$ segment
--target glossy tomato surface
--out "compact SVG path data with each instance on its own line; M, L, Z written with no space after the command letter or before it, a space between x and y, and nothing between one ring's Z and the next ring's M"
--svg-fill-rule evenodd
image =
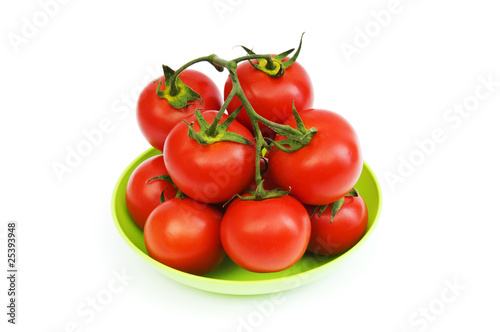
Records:
M311 236L308 248L309 251L323 255L332 255L344 253L356 244L361 238L367 229L368 219L368 210L363 199L360 195L356 197L346 196L342 206L331 222L331 205L319 216L317 210L311 218ZM308 212L312 213L312 206L307 206Z
M345 118L338 114L328 110L316 109L310 109L299 113L307 129L315 127L318 131L309 144L294 152L273 151L269 152L269 172L276 183L282 188L291 188L291 193L300 201L305 204L318 205L329 204L345 196L353 187L359 178L363 167L363 162L359 139L354 129ZM295 118L291 117L283 123L296 128ZM283 136L276 136L276 141L284 140Z
M254 177L255 163L255 145L248 145L227 141L218 142L204 146L188 136L188 126L184 123L180 123L171 132L165 141L164 154L164 159L168 172L179 189L191 198L208 203L218 203L227 201L247 187ZM233 121L227 130L242 135L250 141L255 142L251 132L236 121ZM218 112L202 112L204 119L211 124ZM199 125L193 116L186 121L193 122L195 131L199 131ZM228 116L224 115L221 120L222 123Z
M191 102L188 107L181 109L177 109L171 106L166 99L158 97L156 93L156 88L159 83L162 91L164 88L164 77L160 77L146 86L140 94L137 105L137 118L138 124L143 134L149 143L158 150L162 151L166 137L173 127L182 120L194 114L196 109L205 110L218 110L222 104L221 94L217 86L207 75L195 70L184 70L179 76L183 83L190 87L202 97L203 103L197 100ZM162 83L156 82L158 79Z
M249 62L246 61L239 64L236 71L241 86L245 95L256 112L265 118L273 122L282 123L293 114L292 106L293 102L297 110L303 110L312 107L314 98L312 83L308 74L302 65L296 62L287 68L283 76L279 77L272 77L265 73L253 67ZM249 116L243 108L237 116L237 120L253 132ZM229 115L240 106L241 102L238 97L234 97L227 107ZM227 98L232 88L232 82L228 76L224 89L224 98ZM259 122L263 135L267 137L274 137L274 132Z
M283 270L292 266L300 259L306 250L310 237L310 219L304 206L290 195L259 201L248 201L237 198L230 203L224 215L221 226L221 238L223 246L228 256L238 265L247 270L255 272L274 272Z
M149 214L160 204L162 191L166 200L176 197L177 190L168 182L163 180L156 180L148 181L154 177L162 175L168 175L162 155L158 155L149 158L141 163L132 173L128 181L126 191L126 203L128 211L134 221L142 230Z
M222 212L211 206L193 200L189 198L174 198L158 206L149 216L144 229L144 240L148 254L157 261L175 269L192 274L203 275L215 269L222 261L225 255L220 239L220 225L222 217Z

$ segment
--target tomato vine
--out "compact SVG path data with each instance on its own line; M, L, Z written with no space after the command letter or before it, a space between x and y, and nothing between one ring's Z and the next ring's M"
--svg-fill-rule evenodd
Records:
M274 56L267 54L257 54L243 46L247 54L231 60L226 60L214 54L197 58L186 63L174 71L168 66L163 66L165 77L165 89L160 91L160 84L157 88L157 93L159 97L167 99L172 106L179 109L187 106L194 100L199 100L200 96L183 83L179 77L180 73L196 63L207 62L214 66L219 72L228 71L232 84L232 88L212 123L208 124L204 119L199 110L196 111L196 120L201 127L197 133L193 128L193 123L188 123L184 120L189 127L188 134L190 138L197 140L199 144L205 145L223 141L231 141L243 144L254 144L240 135L225 130L236 117L243 106L250 119L255 136L255 147L256 151L255 166L255 181L258 187L250 196L243 198L261 200L285 195L289 192L279 189L268 191L263 190L260 166L260 158L262 149L272 150L276 149L286 152L294 152L309 144L317 131L315 127L307 129L304 125L292 101L293 114L297 125L297 129L269 120L257 113L246 96L241 85L236 70L239 62L248 61L257 69L273 77L280 77L285 75L286 69L292 65L298 57L302 43L302 37L297 51L290 59L285 58L294 51L294 48ZM227 120L219 124L226 109L234 97L238 97L242 104ZM259 126L259 122L270 128L276 133L286 138L278 142L263 136Z

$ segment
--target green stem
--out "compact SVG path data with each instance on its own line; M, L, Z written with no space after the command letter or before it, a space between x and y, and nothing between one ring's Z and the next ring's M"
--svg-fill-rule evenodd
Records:
M218 69L222 68L226 68L229 70L233 69L236 70L237 63L233 60L228 60L230 61L221 58L214 54L208 56L209 60L208 60L212 65Z
M251 119L252 124L254 131L258 134L256 138L256 148L255 169L255 181L257 186L262 180L262 177L260 169L260 158L262 147L262 141L263 141L261 132L258 126L258 122L254 119Z
M245 56L244 56L234 59L233 61L237 63L247 60L260 59L264 59L268 61L268 63L270 62L274 64L274 62L270 54L250 54Z
M285 130L290 126L275 123L263 117L256 112L247 98L242 89L238 77L236 73L236 66L233 70L227 67L229 71L232 82L233 87L231 93L236 89L235 94L241 101L243 106L247 112L251 120L255 119L265 125L272 126ZM265 55L250 55L238 58L232 61L226 61L227 63L232 62L238 62L238 59L253 59L257 56L265 57ZM260 129L254 132L256 133L260 133Z
M242 89L237 75L235 70L229 70L232 83L233 87L231 91L232 95L231 100L235 94L240 100L247 113L250 112L249 115L254 132L256 136L256 147L255 170L255 181L257 186L261 182L262 178L260 170L260 157L262 146L262 142L265 142L258 124L258 119L261 118L267 121L267 120L257 114L248 100Z
M201 62L206 61L210 61L211 56L206 56L198 58L188 62L179 68L174 72L172 81L171 86L170 94L173 96L177 95L179 91L175 83L179 74L186 69L192 65Z
M236 90L233 84L233 87L217 114L207 132L209 135L214 136L216 132L217 128L216 129L217 125L220 121L221 120L225 110L228 106L233 97L236 95Z
M250 118L250 119L254 119L270 127L278 128L279 129L286 130L290 127L289 126L281 124L276 123L269 120L260 115L256 112L247 98L243 92L239 83L236 76L236 81L238 86L238 90L236 94L242 103L243 106L247 112ZM233 82L233 86L235 86L235 82ZM257 131L260 133L260 130Z

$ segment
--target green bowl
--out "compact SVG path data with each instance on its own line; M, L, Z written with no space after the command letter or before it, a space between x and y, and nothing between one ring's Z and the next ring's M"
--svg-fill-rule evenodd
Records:
M373 232L378 221L381 208L381 192L379 184L371 169L365 163L359 180L355 187L364 199L368 209L369 217L367 231L358 243L348 251L340 255L330 256L315 255L307 252L295 265L285 270L274 273L256 273L245 270L238 266L227 257L218 268L206 275L202 276L194 275L177 270L164 265L155 260L148 255L145 247L142 230L135 225L127 210L125 196L128 179L135 168L143 161L155 155L161 154L158 150L151 148L143 153L128 166L118 180L114 189L112 200L112 213L116 227L123 238L134 251L165 275L178 282L192 287L211 292L236 295L252 295L272 293L288 290L308 283L321 277L335 269L339 264L356 250L360 248Z

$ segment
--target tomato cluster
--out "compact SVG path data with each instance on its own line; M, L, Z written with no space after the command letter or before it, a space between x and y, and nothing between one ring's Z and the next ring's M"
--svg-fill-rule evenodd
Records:
M143 231L147 252L154 259L168 266L188 273L203 275L218 267L226 255L242 268L255 272L277 272L291 267L308 251L321 255L335 255L343 253L356 244L366 231L368 214L364 200L354 188L363 168L360 143L354 129L343 116L329 110L314 108L312 83L304 68L286 53L277 56L249 54L230 62L212 55L198 60L211 62L219 71L227 69L229 74L222 96L216 84L206 75L195 70L170 71L144 88L137 104L137 121L145 137L161 154L144 161L133 172L127 185L126 202L131 218Z

